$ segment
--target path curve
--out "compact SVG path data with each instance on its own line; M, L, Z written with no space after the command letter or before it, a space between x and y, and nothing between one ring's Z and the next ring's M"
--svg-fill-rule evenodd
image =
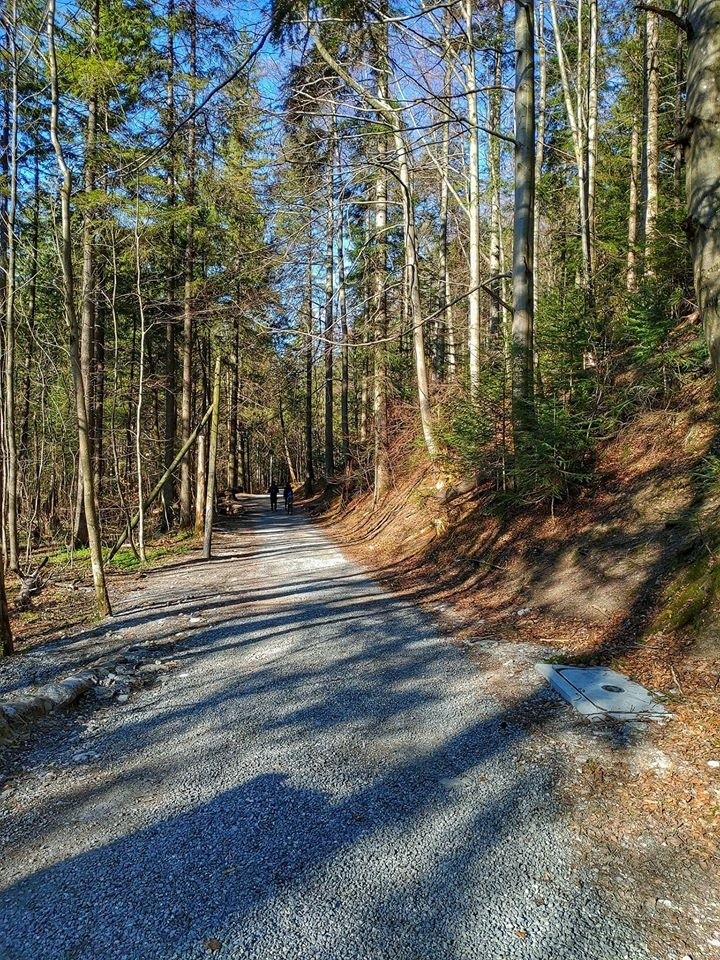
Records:
M268 512L266 498L247 498L248 520L217 535L216 560L186 561L153 572L123 602L112 624L130 642L175 642L162 685L136 693L126 705L101 708L66 736L51 735L27 757L27 776L4 807L0 830L0 959L9 960L190 960L196 958L427 960L648 960L641 938L603 904L575 852L566 812L553 795L561 767L533 753L523 718L542 708L547 693L534 687L513 709L495 696L487 675L439 633L438 625L405 600L390 595L302 516Z

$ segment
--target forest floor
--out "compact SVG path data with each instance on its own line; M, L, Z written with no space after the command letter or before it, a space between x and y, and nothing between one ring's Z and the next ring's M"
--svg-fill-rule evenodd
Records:
M113 621L41 640L48 663L55 645L69 659L131 649L151 671L151 682L133 686L123 701L88 698L70 714L53 716L2 755L0 870L0 954L10 960L116 958L272 957L313 958L607 960L718 957L718 906L710 859L687 861L683 846L667 842L664 828L602 834L628 803L644 803L643 785L652 780L673 791L679 762L638 728L587 726L558 702L533 669L545 647L516 637L510 642L483 626L483 643L464 644L461 614L453 604L423 612L424 589L401 596L377 584L378 564L359 566L302 515L269 514L265 498L247 498L248 513L218 531L216 559L204 563L194 552L149 570L117 592ZM618 795L612 783L623 770L639 784L630 797Z

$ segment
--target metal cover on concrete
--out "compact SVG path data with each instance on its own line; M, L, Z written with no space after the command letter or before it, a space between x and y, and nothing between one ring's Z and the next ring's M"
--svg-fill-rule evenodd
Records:
M617 720L668 719L671 715L664 706L654 701L652 696L645 688L614 671L606 668L561 666L541 663L535 668L576 711L591 720L613 719Z

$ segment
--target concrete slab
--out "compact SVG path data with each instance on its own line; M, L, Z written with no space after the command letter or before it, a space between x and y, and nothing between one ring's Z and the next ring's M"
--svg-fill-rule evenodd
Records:
M645 688L611 669L599 667L580 667L556 665L541 663L536 666L537 671L546 678L553 688L579 713L592 721L611 719L624 721L644 719L665 720L672 716L662 704L657 703Z

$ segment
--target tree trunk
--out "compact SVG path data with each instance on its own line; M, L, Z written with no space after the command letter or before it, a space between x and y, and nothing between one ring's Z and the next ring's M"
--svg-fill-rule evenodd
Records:
M98 98L93 80L93 85L88 103L85 155L84 188L86 207L83 214L82 245L80 364L83 379L91 463L94 459L93 414L93 370L96 294L95 259L95 214L92 197L96 184L96 157ZM75 546L86 547L89 541L88 521L84 503L83 485L79 480L74 537ZM90 57L97 57L100 21L100 0L93 0L91 17L89 51ZM80 462L80 479L84 467Z
M6 595L4 575L5 566L5 562L2 538L0 538L0 657L12 655L14 652L14 645ZM0 456L0 490L2 489L3 483L3 467L2 456Z
M687 70L687 98L685 132L686 140L686 183L688 208L687 229L693 257L695 290L716 383L720 388L720 0L689 0L687 20L690 29Z
M203 535L204 527L204 516L206 504L207 478L207 464L205 435L201 432L198 437L196 459L196 487L195 510L195 525L194 529L197 536Z
M452 89L452 69L450 45L450 35L452 27L452 14L449 7L446 11L445 28L445 64L443 86L444 108L447 113L442 125L441 177L440 188L440 222L441 234L440 259L442 319L443 337L444 341L443 362L444 373L448 380L453 381L456 375L456 358L451 279L449 265L449 172L450 150L450 121L449 117Z
M10 98L11 109L9 133L9 195L6 224L5 319L5 367L4 371L5 391L5 434L7 458L7 474L6 478L8 565L12 571L19 572L18 497L18 462L16 432L15 383L15 344L16 340L15 319L16 255L16 221L18 186L18 84L17 3L13 0L8 28L10 55Z
M349 389L349 334L347 314L346 287L344 255L344 216L341 208L339 215L338 281L338 304L341 333L341 428L343 465L346 469L350 463Z
M309 496L314 492L315 479L314 470L313 443L313 328L313 300L312 263L311 244L308 251L307 278L307 331L305 357L305 431L306 453L306 491ZM248 448L248 477L250 481L250 454ZM308 229L311 237L312 225Z
M184 263L184 300L183 321L181 425L183 444L190 435L192 414L192 357L193 335L193 287L195 259L194 254L195 155L195 119L190 119L188 126L187 155L187 185L186 198L188 209ZM196 106L195 83L197 72L197 11L196 0L190 0L189 17L190 49L190 114ZM190 462L185 459L181 466L180 523L183 528L192 527Z
M645 142L644 161L644 228L643 232L645 263L645 272L647 276L653 276L653 250L656 238L656 227L658 212L659 108L660 80L659 49L659 19L657 13L646 11L646 40L645 44L646 78Z
M174 219L177 198L174 139L168 145L167 185L168 189L167 203L170 221L168 238L169 252L167 291L168 302L165 324L165 343L164 466L166 470L174 458L177 414L176 393L176 349L175 345L176 309L176 263L175 256L176 234ZM175 64L174 25L175 7L174 0L168 0L167 13L168 48L168 65L166 98L167 118L166 126L168 136L175 126ZM172 525L175 490L174 477L170 474L165 484L162 495L163 511L167 528Z
M489 120L488 157L490 176L490 221L489 250L490 288L491 292L489 310L489 334L494 337L499 333L501 312L498 298L502 288L499 277L501 273L501 240L500 189L501 180L500 159L500 144L496 134L499 130L502 101L501 87L502 83L502 47L504 40L503 8L501 4L497 11L496 30L496 41L498 46L494 51L493 83L494 89L490 91L489 104Z
M293 464L289 446L284 414L282 395L281 393L278 398L279 412L279 419L280 423L284 455L289 479L292 485L295 486L297 482L297 475Z
M203 544L203 559L210 559L212 550L212 527L215 510L215 489L220 407L220 383L221 361L218 355L215 365L213 396L213 409L210 432L207 483L205 517L205 526Z
M334 390L333 375L334 324L334 152L333 133L331 133L328 149L327 224L325 271L325 309L323 353L324 357L324 454L325 476L328 481L332 478L334 471Z
M598 0L589 0L589 36L588 59L588 96L587 111L588 115L587 132L587 204L589 261L591 292L596 272L596 183L598 120L598 96L599 92L598 77L598 37L599 27Z
M513 419L517 436L522 436L532 424L533 384L533 219L535 184L534 48L534 11L533 0L515 0L515 17L516 76L515 81L515 194L513 260L513 313L512 336L513 358Z
M584 134L582 113L573 105L571 84L568 74L567 60L562 42L557 15L556 0L549 0L549 5L555 40L562 90L571 133L578 177L578 215L582 254L582 283L587 291L591 286L591 275L589 224L588 206L586 138ZM578 72L576 87L580 98L582 85L581 78L581 58L582 26L579 21L578 26L579 35Z
M240 365L240 347L239 318L237 311L234 316L233 325L234 340L233 345L230 395L229 426L228 486L231 491L238 487L238 427L239 405Z
M477 401L479 396L481 335L480 324L480 276L479 151L476 64L473 30L473 0L464 0L463 13L467 47L467 59L465 67L468 132L468 205L469 229L468 333L468 353L470 396L473 401Z
M538 264L539 260L540 200L537 188L541 178L544 159L544 146L546 123L547 64L545 34L545 11L544 0L539 0L536 26L537 34L539 87L538 92L536 149L535 172L535 186L533 217L533 314L536 319L540 289ZM537 347L534 343L534 348L537 353Z
M69 331L69 351L75 392L80 461L83 477L82 481L91 557L91 564L95 588L98 611L101 616L109 615L111 611L104 574L99 522L95 497L84 378L82 373L78 340L78 326L75 308L75 295L72 250L71 216L72 174L66 162L58 133L58 119L59 103L57 63L55 49L55 0L49 0L47 24L49 52L51 103L50 134L62 178L61 195L61 262L65 308Z
M385 494L390 482L388 405L387 386L388 364L388 346L386 341L388 333L387 270L387 223L388 185L386 167L388 160L387 133L383 132L379 136L377 164L375 172L374 221L374 231L372 257L371 305L372 313L372 336L376 342L374 348L373 409L374 441L374 476L373 499L374 505ZM387 26L378 27L377 78L377 96L384 103L388 95L388 44Z
M140 247L139 194L137 200L135 231L136 283L136 292L140 322L140 339L138 373L138 386L136 404L135 429L135 445L136 477L138 496L138 550L141 563L146 563L145 536L145 516L143 490L143 468L141 438L146 348L146 329L144 303L142 291L142 280Z
M637 287L637 253L638 231L639 183L640 170L639 147L639 127L637 114L633 113L630 154L629 214L628 219L628 243L626 281L626 288L628 292L634 292Z

